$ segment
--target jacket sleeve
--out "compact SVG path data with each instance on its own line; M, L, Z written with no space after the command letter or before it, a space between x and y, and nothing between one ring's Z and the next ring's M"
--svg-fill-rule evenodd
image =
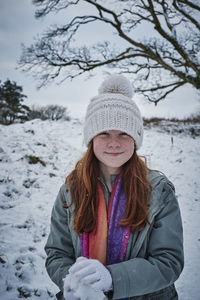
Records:
M63 205L65 201L64 189L61 187L53 207L51 217L51 222L50 233L47 242L45 246L45 250L47 255L47 257L45 265L48 273L53 282L59 287L62 292L63 289L63 279L68 272L69 267L75 262L74 250L72 243L71 236L68 225L68 210L63 208Z
M149 228L149 240L146 258L137 257L117 264L107 266L111 273L113 281L113 288L114 290L113 299L118 299L148 294L162 289L174 283L179 276L183 268L184 259L183 256L183 239L182 224L179 207L174 191L169 183L165 183L163 190L165 194L164 203L163 207L158 212Z

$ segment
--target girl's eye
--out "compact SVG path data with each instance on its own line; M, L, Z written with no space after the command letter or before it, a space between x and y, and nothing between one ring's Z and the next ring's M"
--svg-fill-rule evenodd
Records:
M98 135L100 136L106 136L110 135L106 132L103 132Z
M128 136L128 134L124 132L123 132L119 135L124 136Z

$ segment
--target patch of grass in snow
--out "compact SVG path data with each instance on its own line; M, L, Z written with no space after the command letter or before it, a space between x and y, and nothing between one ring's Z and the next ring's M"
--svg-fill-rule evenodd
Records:
M5 264L6 262L6 261L1 255L0 258L0 262L1 264Z
M49 176L52 177L56 177L56 174L52 173L49 173Z
M30 188L36 181L36 179L32 179L32 180L29 178L23 181L23 186L26 188Z
M30 289L22 286L20 287L18 287L19 297L20 298L27 298L31 297L31 293Z
M29 155L25 155L25 157L23 158L27 159L29 164L35 164L39 163L43 165L45 168L46 166L46 162L45 162L38 157L37 156Z

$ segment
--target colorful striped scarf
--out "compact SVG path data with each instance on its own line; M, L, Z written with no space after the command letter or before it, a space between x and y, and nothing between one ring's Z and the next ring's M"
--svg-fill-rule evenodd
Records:
M114 183L108 207L108 211L107 213L105 200L103 191L101 187L100 183L98 183L98 196L99 202L98 207L97 226L97 230L90 233L91 234L83 233L81 236L81 244L82 256L89 258L97 259L105 265L108 265L118 263L124 261L130 235L130 227L121 227L118 222L123 219L125 215L126 199L122 184L121 176L119 175L116 179Z

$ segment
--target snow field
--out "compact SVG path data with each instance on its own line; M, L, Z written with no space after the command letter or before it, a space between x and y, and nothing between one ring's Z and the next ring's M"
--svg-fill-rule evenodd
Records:
M8 126L0 126L0 253L0 300L14 300L20 298L39 299L56 299L55 294L58 290L48 277L44 266L45 260L44 246L49 232L51 210L59 189L65 178L85 150L82 141L82 123L76 119L69 121L61 121L57 122L36 120L27 122L23 124L16 124ZM145 129L144 142L140 154L145 155L151 168L159 170L165 173L175 186L183 220L185 256L185 268L176 284L179 294L180 300L198 300L200 293L200 272L199 268L200 254L200 189L200 162L199 157L200 137L186 134L187 128L183 126L181 134L174 134L171 128L166 133L167 123L165 127ZM173 135L173 145L170 139Z

